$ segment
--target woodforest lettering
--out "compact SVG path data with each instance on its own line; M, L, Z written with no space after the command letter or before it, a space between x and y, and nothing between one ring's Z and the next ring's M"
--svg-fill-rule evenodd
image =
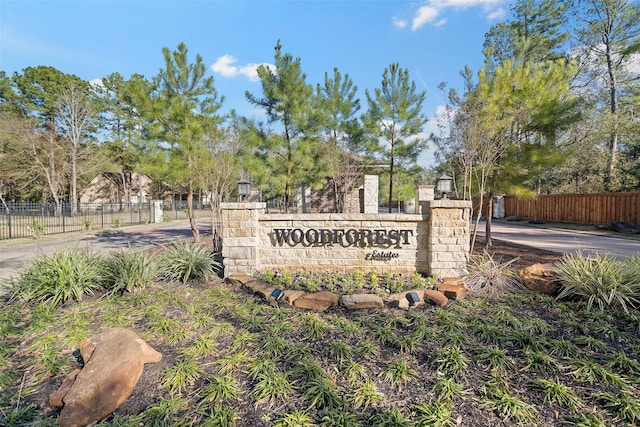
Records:
M338 245L342 247L375 247L388 248L392 247L399 248L403 245L409 245L409 237L414 236L414 231L407 229L392 229L390 230L382 229L310 229L304 230L300 228L276 228L271 235L272 244L281 246L285 245L294 246L298 245L318 247Z

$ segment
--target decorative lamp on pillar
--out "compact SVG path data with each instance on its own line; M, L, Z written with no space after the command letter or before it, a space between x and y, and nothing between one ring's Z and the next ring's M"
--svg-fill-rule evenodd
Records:
M250 181L243 179L242 179L237 182L238 189L237 187L239 201L245 201L249 195L250 193L250 189L251 185Z
M452 184L453 178L449 176L445 175L443 175L438 178L436 185L436 190L442 193L442 199L447 199L447 193L450 193L452 190Z

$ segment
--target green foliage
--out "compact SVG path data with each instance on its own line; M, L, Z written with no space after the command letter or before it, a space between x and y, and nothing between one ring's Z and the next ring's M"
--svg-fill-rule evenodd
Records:
M207 384L203 388L200 394L201 396L201 402L210 402L221 403L225 401L233 401L237 400L240 393L240 388L239 388L235 377L228 375L222 376L213 376L209 379Z
M261 405L265 405L270 408L277 404L281 404L285 402L293 391L293 386L288 380L286 375L275 371L261 373L257 378L257 382L252 392L256 406Z
M216 403L206 412L202 413L205 417L203 421L197 425L204 427L231 427L236 425L241 418L235 411L233 408L217 403Z
M576 255L566 254L560 262L556 264L555 269L558 277L562 284L557 299L579 298L587 302L587 312L597 307L601 312L606 308L621 307L626 312L631 308L640 306L640 270L630 261L625 264L609 254L593 256L588 256L579 251Z
M300 58L293 58L291 54L282 52L282 46L279 40L275 48L274 61L275 69L260 64L257 70L262 86L262 95L257 96L246 91L245 96L252 105L265 110L269 123L281 123L282 134L271 133L252 123L247 123L245 139L254 149L247 162L254 175L279 195L283 195L286 209L289 208L295 186L300 182L315 184L326 177L323 167L325 162L319 161L321 153L317 142L319 131L318 111L313 91L313 87L306 82L306 75L302 72Z
M352 356L353 352L349 345L342 341L332 341L329 345L328 351L331 356L335 359L338 365L342 365L344 362L349 360Z
M558 379L554 380L541 379L537 379L530 382L533 388L540 390L543 395L544 402L553 402L575 409L581 406L580 399L574 390L564 384L560 383Z
M393 408L389 409L385 409L377 411L370 419L371 424L380 427L411 427L413 424L401 410L397 408Z
M324 415L320 424L321 427L359 427L363 426L359 419L357 415L350 411L344 408L340 408L335 410L329 411Z
M361 408L366 409L370 407L375 407L376 403L384 400L384 396L379 392L377 386L371 379L367 378L354 388L350 395L346 398L352 408L357 410Z
M426 92L418 92L415 82L410 81L408 70L400 67L396 62L388 66L384 71L380 89L376 88L373 93L365 91L369 109L363 119L365 127L370 134L370 145L369 150L379 156L382 161L389 165L388 205L390 213L393 202L394 176L401 170L409 170L415 164L417 157L426 146L426 140L417 137L422 131L422 127L428 120L421 110L426 96Z
M432 357L431 364L432 368L442 373L447 376L457 378L466 373L468 366L468 359L464 354L460 348L453 346L455 347L446 347L438 348L434 353Z
M432 389L436 397L439 402L452 402L454 398L462 394L463 390L463 387L452 378L443 376L438 376L436 380Z
M343 389L327 378L323 377L309 379L311 380L305 383L305 390L302 398L311 406L321 410L326 410L330 411L345 406L340 396L343 392Z
M191 359L186 359L177 362L175 365L169 368L163 373L161 383L162 388L168 388L171 394L174 395L182 392L192 385L202 374L202 369L197 362Z
M417 376L417 372L411 366L408 361L401 359L396 359L387 365L385 369L380 372L380 376L382 377L393 386L399 389L413 377Z
M490 369L503 370L503 371L513 369L516 367L501 348L483 346L475 349L477 363L482 366L485 366Z
M46 232L46 227L40 222L36 219L34 219L31 223L27 225L27 227L31 232L34 238L34 239L38 239L43 236Z
M130 250L128 252L122 251L118 252L114 252L104 260L104 283L109 293L113 294L118 293L122 295L126 292L130 293L139 289L143 289L154 282L159 272L159 267L153 258L145 252L134 252Z
M638 396L625 391L621 391L615 396L606 393L602 393L597 396L597 400L599 404L617 417L631 425L637 425L640 421L640 400Z
M91 294L101 287L103 281L102 268L102 258L92 255L85 249L60 250L52 255L43 255L27 266L16 278L12 278L9 283L10 301L35 301L42 302L55 306L66 302L71 299L79 302L84 295Z
M458 425L452 418L453 408L452 403L438 399L436 400L412 405L412 409L415 415L414 417L415 425L419 427L455 427Z
M166 247L160 256L160 272L161 276L168 280L178 280L185 284L189 281L205 281L215 274L220 265L213 259L214 254L203 246L186 242L178 242Z
M24 406L12 407L7 409L3 408L0 408L0 424L13 427L25 427L33 425L41 411L33 404L28 404Z
M304 411L296 410L285 414L279 419L275 422L274 427L315 427L316 425L311 417Z

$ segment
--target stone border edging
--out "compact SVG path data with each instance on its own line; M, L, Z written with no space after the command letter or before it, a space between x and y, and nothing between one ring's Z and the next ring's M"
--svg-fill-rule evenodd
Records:
M280 301L290 306L320 312L339 305L349 310L370 309L381 309L387 307L407 310L411 307L406 296L409 292L417 293L419 300L412 306L416 307L423 305L427 302L438 307L445 307L450 300L457 300L464 299L467 291L462 280L458 278L446 278L437 285L437 290L420 288L392 294L383 298L375 294L346 294L342 296L328 291L310 293L300 290L290 290L284 289L284 295ZM246 292L259 297L267 301L276 301L272 294L276 287L245 274L233 274L226 278L226 282Z

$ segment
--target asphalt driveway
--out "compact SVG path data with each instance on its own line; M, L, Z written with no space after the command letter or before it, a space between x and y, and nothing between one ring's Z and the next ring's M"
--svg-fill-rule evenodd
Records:
M130 248L138 250L169 243L178 239L187 239L193 236L189 222L185 220L158 224L152 224L115 229L93 234L83 234L48 236L35 240L17 242L13 241L0 241L0 282L4 281L12 276L39 256L52 254L64 248L88 248L91 252L103 254L118 250ZM209 221L198 221L198 228L202 235L211 234L211 226Z
M574 230L558 228L558 225L548 224L531 224L525 221L510 222L493 220L491 226L491 234L492 238L560 253L574 254L580 251L586 255L604 254L606 253L621 259L634 256L640 253L640 235L628 235L620 233L606 232L599 232L594 228L588 232L589 226ZM481 222L478 229L478 234L485 235L485 223Z

